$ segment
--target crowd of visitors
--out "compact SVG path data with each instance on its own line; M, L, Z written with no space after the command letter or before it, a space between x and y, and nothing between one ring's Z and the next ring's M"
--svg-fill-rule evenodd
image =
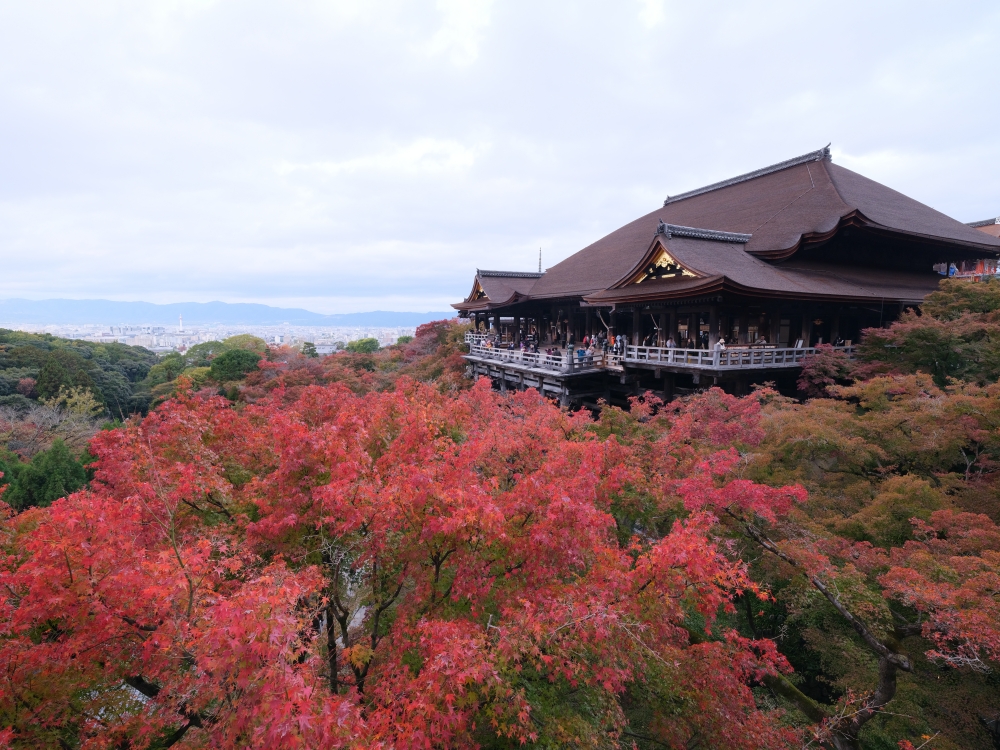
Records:
M545 348L541 348L537 332L532 328L516 345L512 339L505 342L492 330L484 339L481 345L491 349L519 350L524 353L539 354L562 359L568 350L579 363L594 362L598 354L612 359L624 357L630 338L623 334L616 335L610 331L601 331L591 336L584 336L579 344L575 343L573 332L552 331L551 340ZM671 334L661 345L658 332L649 333L640 340L643 347L661 346L668 349L694 349L724 351L730 343L724 336L711 345L708 331L698 331L689 336L687 329L681 329L676 337ZM767 346L768 340L762 335L757 335L750 344L742 344L743 347ZM843 346L843 340L837 340L837 345Z

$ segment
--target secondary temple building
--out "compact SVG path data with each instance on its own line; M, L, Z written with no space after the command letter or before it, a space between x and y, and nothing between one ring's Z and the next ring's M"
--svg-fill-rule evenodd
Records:
M499 388L535 387L568 403L589 404L601 397L614 402L647 388L669 399L676 393L716 383L740 394L753 382L772 381L792 388L803 358L822 342L841 346L850 356L863 328L889 325L906 307L917 306L945 274L968 268L996 268L1000 240L984 221L966 225L889 188L831 162L829 147L752 172L667 198L659 208L627 224L542 273L478 270L469 296L453 307L476 323L467 357L474 374L490 376ZM598 335L601 344L593 351L584 350L579 344ZM618 341L619 347L606 348L604 339Z

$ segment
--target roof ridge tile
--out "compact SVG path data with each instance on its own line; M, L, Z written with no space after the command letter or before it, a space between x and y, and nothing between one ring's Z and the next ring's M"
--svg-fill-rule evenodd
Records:
M717 230L689 227L680 225L668 224L660 220L657 229L657 235L664 235L668 240L673 236L746 244L752 238L751 234L728 232Z
M664 201L663 206L682 200L763 176L795 166L811 162L831 160L830 143L824 148L731 178L673 196L668 196Z
M486 277L513 278L539 278L545 274L541 272L514 272L477 269L477 275Z
M976 228L993 225L1000 224L1000 216L995 218L985 220L972 222L967 222L966 225L972 228Z

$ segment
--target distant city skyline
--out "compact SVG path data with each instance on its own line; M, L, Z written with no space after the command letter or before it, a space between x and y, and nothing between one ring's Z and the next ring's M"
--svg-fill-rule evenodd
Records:
M15 324L13 329L33 333L46 333L62 338L88 341L96 343L118 343L142 347L161 355L171 351L183 351L201 343L224 340L234 335L249 334L259 337L269 344L284 344L295 346L308 342L314 344L321 355L330 354L338 350L338 345L366 338L376 338L381 346L395 344L401 336L412 336L415 332L415 326L363 326L227 325L190 325L185 328L179 322L173 326L68 324ZM8 327L0 320L0 328Z
M1000 147L994 77L1000 61L1000 6L992 2L881 2L724 4L653 0L505 3L488 0L333 0L324 3L234 4L209 0L54 2L2 4L0 13L0 299L100 298L120 301L260 303L330 314L377 310L434 311L464 298L475 268L531 271L553 265L675 194L832 144L833 160L964 222L1000 215Z
M76 324L181 325L185 313L189 323L200 325L208 324L263 325L307 325L316 326L361 325L391 327L403 325L412 327L434 320L455 317L455 310L412 312L378 311L325 315L298 308L280 308L259 304L214 302L204 303L191 302L160 305L135 301L125 302L94 299L74 300L68 299L34 300L0 299L0 327L5 323L56 324Z

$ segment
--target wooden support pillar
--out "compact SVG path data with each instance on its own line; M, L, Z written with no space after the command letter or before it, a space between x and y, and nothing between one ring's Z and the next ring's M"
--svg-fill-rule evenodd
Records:
M521 319L519 315L515 315L513 319L513 343L516 348L520 346L522 336L521 335Z
M801 338L803 342L804 347L810 347L810 342L812 330L812 320L808 313L804 311L802 314Z
M835 345L840 337L840 317L838 313L832 317L830 333L830 343Z
M676 345L680 345L677 337L677 314L676 310L670 310L668 316L668 321L667 338L673 338Z
M659 314L658 329L657 345L661 347L665 346L668 335L667 328L668 324L667 319L667 315L664 311Z
M641 312L637 309L633 310L632 333L632 344L638 347L641 343Z
M740 313L738 317L739 333L739 339L737 343L742 344L750 344L748 333L748 315L744 308Z
M719 338L719 326L718 305L711 305L709 313L709 350L714 349L714 347Z
M617 311L612 311L609 316L609 335L617 336L619 334L617 322Z
M769 314L769 324L768 343L777 346L780 334L780 311L778 308L774 308Z

